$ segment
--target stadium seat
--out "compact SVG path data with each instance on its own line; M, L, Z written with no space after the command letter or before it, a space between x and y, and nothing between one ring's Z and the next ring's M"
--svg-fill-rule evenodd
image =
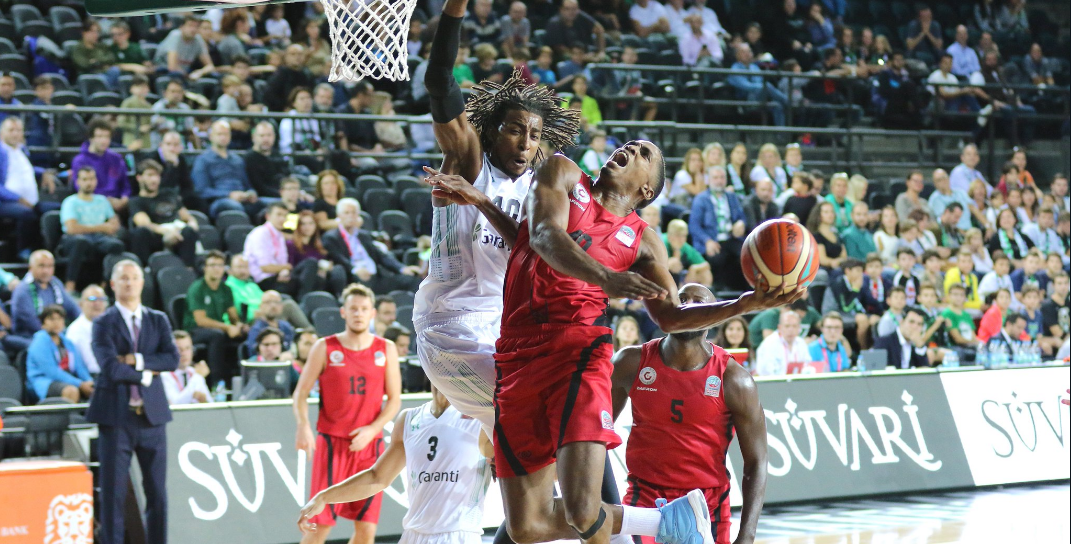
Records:
M172 267L154 271L160 294L160 300L169 302L177 295L185 295L191 285L198 279L194 272L190 269L184 266L180 267Z
M77 78L77 84L83 97L87 98L92 95L99 92L106 92L114 90L110 87L107 78L100 74L83 74Z
M177 330L182 329L186 310L186 294L179 294L171 298L168 303L167 309L167 313L171 321L173 329Z
M0 54L18 54L18 50L10 39L4 37L0 37Z
M18 34L20 38L24 39L27 37L39 37L43 36L55 41L55 34L51 25L47 22L43 20L37 21L28 21L19 29Z
M207 215L200 211L196 210L188 210L190 215L195 218L199 226L214 225Z
M400 193L400 206L402 210L412 218L416 218L419 213L428 211L432 208L431 199L431 190L426 188L410 189Z
M312 322L317 334L322 337L340 333L345 330L345 323L337 308L320 308L313 312Z
M420 253L419 249L415 248L410 248L405 251L403 259L403 264L407 266L415 266L420 264Z
M371 189L383 189L387 188L387 183L381 176L369 174L357 176L354 184L356 191L356 198L361 201L363 200L364 193Z
M245 212L236 210L227 210L222 212L217 216L214 224L219 229L221 233L226 234L230 227L237 225L251 225L250 219Z
M85 122L80 115L74 114L59 114L56 123L59 127L60 135L60 146L76 147L79 146L84 142L86 130L86 126Z
M156 52L159 44L147 42L143 40L139 42L139 43L147 59L151 60L155 59Z
M311 318L315 311L321 308L333 308L337 309L339 305L338 299L333 294L322 291L314 291L306 294L301 300L300 305L303 313L307 316Z
M396 321L411 332L414 330L413 321L413 306L411 305L403 306L399 304L397 310Z
M61 106L73 105L79 107L84 105L83 95L79 92L68 90L55 92L52 98L52 105Z
M0 55L0 71L5 72L13 72L22 75L25 80L25 75L28 71L26 59L23 55L15 53L17 54L4 54Z
M82 19L78 12L72 8L67 6L54 6L49 9L49 13L52 25L56 30L67 24L75 24L82 25Z
M54 210L45 213L41 219L41 232L45 248L55 253L62 235L62 230L59 210Z
M245 240L248 235L254 228L252 225L233 225L225 231L224 240L226 251L231 254L243 253Z
M218 229L213 225L206 223L199 223L198 230L199 237L202 245L206 251L213 250L217 250L221 249L221 237Z
M412 220L406 212L397 210L388 210L382 212L378 218L377 226L378 230L386 232L392 240L398 237L408 238L411 244L414 240L413 225Z
M415 295L413 292L401 290L390 291L387 296L394 300L398 307L405 306L413 306L414 304Z
M166 250L161 251L157 251L150 256L148 263L148 268L153 271L160 270L171 267L185 267L185 263L174 252Z
M18 39L17 34L15 30L14 24L9 20L5 19L0 19L0 36L8 40L13 42Z
M81 40L83 29L82 23L69 23L58 27L53 26L53 30L55 39L58 43L63 43L69 41L77 41Z
M374 221L377 221L380 214L385 211L397 209L397 199L393 190L389 189L370 189L364 193L364 197L361 201L362 209L368 213Z
M15 26L16 30L20 30L27 23L33 21L45 21L39 9L35 6L31 4L16 4L11 6L10 13Z
M118 93L109 91L98 92L89 96L85 106L92 107L119 107L122 101L122 99Z
M410 175L396 175L391 179L395 192L400 195L404 193L406 190L415 189L428 189L428 185L418 178Z
M9 415L5 412L9 409L23 406L21 402L16 398L12 398L0 397L0 414L3 418L5 427L9 429L16 428L25 428L27 421L26 416L13 414Z
M102 261L102 277L107 281L110 279L112 270L115 264L124 259L129 259L134 261L141 265L143 264L135 254L130 252L125 252L117 254L109 254L104 257Z
M23 382L17 369L11 366L5 365L0 367L0 398L19 400L23 398Z

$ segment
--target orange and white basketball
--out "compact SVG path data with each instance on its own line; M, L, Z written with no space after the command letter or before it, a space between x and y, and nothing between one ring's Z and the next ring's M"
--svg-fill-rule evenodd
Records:
M773 290L778 294L794 290L798 285L809 286L814 279L819 269L819 261L816 248L817 242L811 233L802 225L786 219L776 219L761 224L748 235L741 250L741 264L745 277L751 286L766 292Z

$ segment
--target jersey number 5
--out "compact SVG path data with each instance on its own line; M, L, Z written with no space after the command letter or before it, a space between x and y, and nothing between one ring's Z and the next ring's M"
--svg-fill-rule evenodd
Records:
M427 453L427 458L429 461L433 461L437 454L438 436L431 436L428 441L430 449L428 455Z
M671 400L670 410L672 415L670 420L674 423L682 423L683 419L683 413L680 409L682 406L683 408L684 400Z
M349 379L350 383L350 389L349 394L354 395L365 395L366 389L366 378L362 376L360 377L355 377L351 376Z

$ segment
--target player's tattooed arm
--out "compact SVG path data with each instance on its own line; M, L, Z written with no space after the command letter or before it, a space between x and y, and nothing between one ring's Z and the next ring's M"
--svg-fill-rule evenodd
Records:
M316 532L317 527L308 521L324 510L327 505L359 501L372 496L386 488L405 469L406 459L404 439L406 415L409 409L399 413L395 419L390 441L386 449L372 467L360 472L341 482L318 493L303 507L299 516L298 526L302 533Z
M642 356L642 348L637 346L622 348L614 355L612 362L614 366L611 381L611 387L613 414L615 422L620 415L628 401L629 393L637 375Z
M567 232L570 211L569 194L576 185L582 173L575 163L561 155L556 155L547 159L536 172L534 182L528 196L528 208L530 245L554 270L600 287L612 298L627 298L639 300L655 297L663 297L670 291L632 272L616 273L597 261L585 252Z
M734 544L749 544L754 542L758 519L764 500L767 477L767 444L766 417L758 398L756 385L750 374L736 362L730 361L725 371L723 392L725 402L730 411L732 424L736 430L744 463L743 476L741 480L743 500L739 535Z

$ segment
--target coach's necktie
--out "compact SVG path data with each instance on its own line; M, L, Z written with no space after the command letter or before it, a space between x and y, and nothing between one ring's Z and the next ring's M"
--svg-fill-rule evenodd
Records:
M140 390L140 384L133 384L129 386L130 388L130 405L135 406L139 406L143 404L143 401ZM138 341L140 333L140 329L137 322L137 317L136 314L132 316L132 324L133 338L132 351L137 352Z

